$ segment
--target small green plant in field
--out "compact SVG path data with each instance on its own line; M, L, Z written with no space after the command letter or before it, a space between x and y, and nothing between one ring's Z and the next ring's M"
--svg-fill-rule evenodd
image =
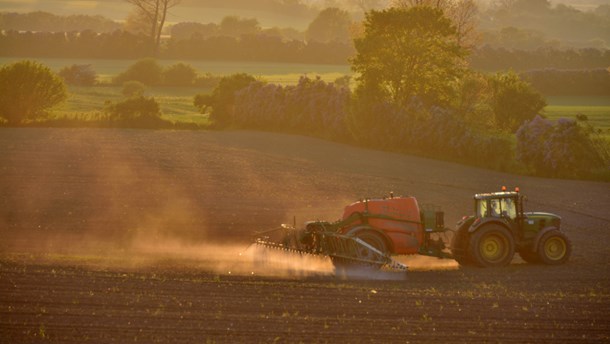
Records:
M46 329L44 325L45 324L40 324L38 333L39 337L43 339L47 339L48 338L47 336Z

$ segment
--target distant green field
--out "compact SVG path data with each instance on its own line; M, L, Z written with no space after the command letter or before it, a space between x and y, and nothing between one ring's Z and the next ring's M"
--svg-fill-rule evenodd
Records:
M588 122L596 128L601 129L603 135L610 140L610 97L569 97L548 97L546 101L550 104L544 110L545 115L550 119L567 118L576 118L576 114L582 114L588 116Z
M115 86L106 86L80 87L70 86L68 89L69 93L69 97L67 101L53 110L53 114L58 117L66 116L71 117L82 116L87 117L94 114L102 114L107 102L117 102L124 98L121 92L121 87ZM148 89L145 93L146 96L153 96L159 102L164 118L174 121L201 123L207 121L207 116L199 114L192 101L196 93L212 91L209 89L204 89L184 87L155 87Z

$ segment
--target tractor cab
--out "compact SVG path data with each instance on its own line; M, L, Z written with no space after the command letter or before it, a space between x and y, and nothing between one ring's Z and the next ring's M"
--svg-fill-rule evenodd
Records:
M509 230L517 238L521 238L522 234L523 220L525 216L523 209L523 197L519 192L518 188L513 191L507 191L504 186L500 192L477 194L474 197L474 213L471 231L488 222L495 222L501 224Z
M490 217L503 219L513 221L517 221L518 215L522 215L522 207L518 206L521 204L520 195L516 192L496 192L498 193L480 194L475 195L475 216L482 219Z

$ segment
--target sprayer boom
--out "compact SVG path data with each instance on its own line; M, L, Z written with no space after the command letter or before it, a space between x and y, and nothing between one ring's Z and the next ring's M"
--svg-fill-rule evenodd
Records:
M384 268L397 271L406 271L407 267L391 258L391 257L370 244L359 238L354 236L346 235L331 231L317 231L314 233L303 230L298 230L285 224L278 228L259 233L259 236L253 241L256 245L268 248L284 250L291 253L320 255L329 257L336 267L346 268L352 266L369 267L377 269Z

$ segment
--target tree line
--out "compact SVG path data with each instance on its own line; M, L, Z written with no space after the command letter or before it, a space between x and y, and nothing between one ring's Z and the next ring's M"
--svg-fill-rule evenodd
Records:
M606 49L585 48L579 49L540 48L535 50L520 50L514 49L496 48L489 46L482 46L473 50L469 58L470 63L472 67L479 70L488 71L511 69L517 71L524 71L549 68L558 69L590 69L607 68L610 64L610 50Z
M547 69L533 70L522 73L521 77L531 83L534 88L543 94L549 96L561 96L568 95L573 96L577 95L588 96L610 96L610 71L607 69L575 70L563 70L548 68Z
M347 59L353 52L353 47L349 44L333 42L328 43L296 41L284 41L277 37L261 35L244 35L239 38L223 36L211 37L206 39L200 38L178 41L170 38L157 54L160 58L271 62L284 62L334 64L347 64ZM91 31L64 33L41 33L8 31L0 34L0 56L15 57L37 57L123 59L136 59L150 56L150 46L145 36L132 34L126 31L117 31L110 33L97 34Z
M100 33L107 33L122 29L123 25L117 22L99 15L93 16L80 14L76 15L60 16L41 11L36 11L27 13L0 12L0 30L30 31L41 32L65 32L89 30Z
M203 37L195 35L188 39L169 39L160 47L159 58L275 62L317 63L326 64L346 64L355 51L352 44L334 41L329 42L293 40L285 40L280 37L263 34L251 34L238 37L222 36ZM136 59L150 56L150 47L145 36L120 30L99 34L89 30L79 32L27 32L5 31L0 34L0 56L13 57L104 58ZM610 67L610 51L590 48L565 50L548 48L531 51L519 50L510 50L486 46L473 49L468 58L471 67L478 70L491 71L510 69L517 71L548 68L563 69L594 69Z

